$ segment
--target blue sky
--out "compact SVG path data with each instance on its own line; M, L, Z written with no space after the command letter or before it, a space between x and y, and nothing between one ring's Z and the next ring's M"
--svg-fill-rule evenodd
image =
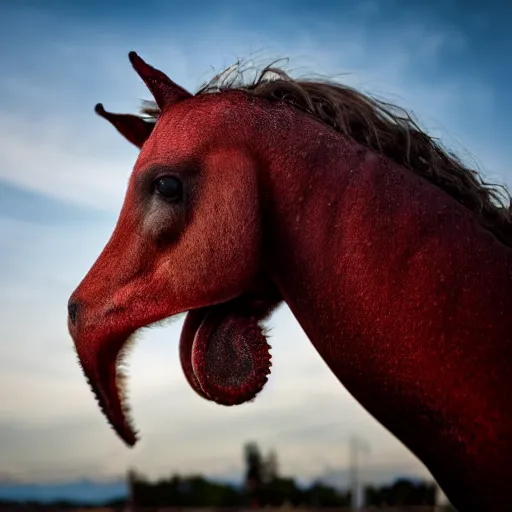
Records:
M347 439L355 433L365 438L373 449L364 458L364 476L383 480L394 474L429 475L422 465L348 395L326 368L286 308L279 309L271 321L274 365L271 381L255 403L229 410L201 400L189 389L179 367L177 345L181 321L143 333L131 357L130 398L143 441L133 450L126 449L107 427L83 379L66 328L66 300L100 252L114 226L137 151L92 111L99 100L111 111L135 111L147 91L128 63L127 54L132 49L184 86L194 91L203 81L241 56L263 64L276 57L290 57L289 70L296 75L318 73L340 79L413 110L423 125L469 161L476 163L492 180L511 185L512 98L510 94L512 37L508 35L509 10L503 2L403 2L399 1L319 2L292 1L228 2L184 2L177 8L167 1L126 2L0 1L0 306L0 480L46 481L79 478L110 478L123 474L129 464L154 477L174 471L202 471L214 476L233 477L241 470L241 444L250 438L279 451L282 473L294 473L305 479L322 476L343 482L348 461Z

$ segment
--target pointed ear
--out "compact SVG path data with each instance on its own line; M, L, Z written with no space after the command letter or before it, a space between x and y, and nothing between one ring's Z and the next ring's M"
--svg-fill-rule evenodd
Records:
M149 121L137 116L129 114L117 114L106 111L101 103L98 103L95 108L96 113L107 120L129 141L140 149L151 133L155 124L155 121Z
M145 83L152 94L157 104L162 112L167 108L179 102L193 97L193 95L174 82L161 71L147 64L142 58L138 56L136 52L133 51L129 53L129 59L133 67Z
M134 52L129 52L129 58L135 70L143 80L153 95L160 110L163 113L165 109L180 101L193 97L193 95L175 83L162 72L149 65ZM152 132L155 122L151 120L146 120L138 116L127 114L117 114L106 111L100 102L95 108L97 114L111 122L118 131L127 139L140 149Z

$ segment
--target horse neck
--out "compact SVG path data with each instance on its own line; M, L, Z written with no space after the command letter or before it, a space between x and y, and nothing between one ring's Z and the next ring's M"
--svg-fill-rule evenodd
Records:
M362 147L327 133L322 146L317 140L309 154L291 145L282 154L272 159L265 175L267 191L264 205L265 265L298 322L332 371L360 403L399 438L432 470L441 484L450 487L450 471L460 472L469 461L468 443L484 471L494 474L500 451L512 456L510 445L500 445L501 436L512 437L512 381L509 377L512 348L511 287L512 252L479 226L471 213L434 185ZM473 486L472 475L465 482Z

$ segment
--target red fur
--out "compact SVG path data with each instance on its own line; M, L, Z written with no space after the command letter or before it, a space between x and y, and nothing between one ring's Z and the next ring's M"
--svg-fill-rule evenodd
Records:
M116 401L102 385L120 338L145 325L180 312L223 304L252 295L254 305L260 300L266 313L282 297L319 353L343 385L377 419L423 461L460 511L505 511L512 472L512 382L509 371L512 358L512 251L481 227L474 215L440 188L282 103L273 105L236 91L196 97L166 109L142 149L136 164L119 221L108 245L72 297L82 305L76 323L69 326L84 368L100 396L107 396L106 413L120 434L129 440L117 412L107 409ZM177 172L194 194L183 215L155 214L140 185L155 163ZM156 244L158 234L170 228L174 236L169 244ZM268 280L277 288L278 294L266 294ZM187 333L187 355L192 333Z

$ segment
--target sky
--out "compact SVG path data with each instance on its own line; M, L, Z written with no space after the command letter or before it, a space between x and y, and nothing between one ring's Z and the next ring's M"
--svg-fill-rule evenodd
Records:
M429 477L423 465L348 394L326 367L286 307L281 307L270 320L273 370L269 383L254 403L228 409L200 399L187 385L178 362L178 341L182 320L143 332L130 358L129 394L133 415L142 437L136 448L128 450L107 426L81 373L66 326L66 305L69 296L100 253L115 224L137 151L92 110L97 101L116 112L134 112L149 94L129 63L127 55L131 49L192 92L215 73L241 58L261 64L287 56L291 75L323 74L412 110L421 124L494 182L512 185L511 162L512 67L508 66L512 44L507 24L512 10L505 2L437 1L327 1L189 2L101 0L88 2L0 0L0 315L0 481L53 482L85 478L99 480L117 479L131 466L153 478L176 472L202 472L216 478L238 479L242 468L242 444L256 440L264 451L277 449L282 474L294 474L305 480L320 477L337 484L346 482L349 459L348 440L356 434L370 447L360 458L363 479L382 481L401 474Z

